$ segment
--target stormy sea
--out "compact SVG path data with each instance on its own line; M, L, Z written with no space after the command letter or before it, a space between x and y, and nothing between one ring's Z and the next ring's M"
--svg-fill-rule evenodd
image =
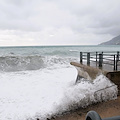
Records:
M79 62L79 55L81 51L87 52L104 51L120 51L120 46L99 46L94 46L34 46L4 47L0 47L0 120L35 120L38 118L41 120L46 120L46 118L50 118L55 115L65 113L63 112L69 111L75 109L79 107L86 107L91 104L98 102L114 99L116 99L117 95L117 86L111 82L102 74L96 77L95 81L82 80L77 84L75 84L76 79L77 75L77 69L71 65L70 66L70 62ZM114 87L108 87L112 85ZM105 89L107 87L110 89Z

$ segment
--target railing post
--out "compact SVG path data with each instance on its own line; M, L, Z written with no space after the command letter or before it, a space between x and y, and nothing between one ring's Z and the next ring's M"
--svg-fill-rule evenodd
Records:
M117 64L119 60L119 51L117 51L116 62L116 71L117 69Z
M115 58L115 54L114 56L114 70L116 70L116 65Z
M97 61L97 55L98 53L96 51L96 63Z
M97 60L98 52L96 52L96 68L97 66Z
M80 52L80 62L82 65L82 56L83 58L82 52Z
M103 54L101 54L103 53L99 54L99 67L102 68L103 58Z
M90 53L88 51L87 56L87 65L90 65Z
M102 64L103 62L103 51L102 53Z

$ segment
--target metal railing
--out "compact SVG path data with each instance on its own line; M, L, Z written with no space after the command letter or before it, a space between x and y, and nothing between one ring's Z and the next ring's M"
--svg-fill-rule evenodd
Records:
M109 52L80 52L80 63L83 63L84 59L87 63L87 65L90 65L91 62L95 62L97 67L102 68L104 64L105 65L108 65L113 66L113 70L116 70L117 72L118 68L119 66L120 68L120 58L119 60L120 56L119 51L115 52L111 52L113 51Z

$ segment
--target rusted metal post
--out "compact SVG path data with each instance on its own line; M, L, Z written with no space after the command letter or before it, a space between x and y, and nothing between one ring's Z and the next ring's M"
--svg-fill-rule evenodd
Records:
M102 68L103 58L103 54L101 54L103 53L99 54L99 67Z
M88 52L87 55L87 65L90 65L90 52Z
M84 53L80 52L80 62L82 65L83 59L82 61L83 55L82 54Z

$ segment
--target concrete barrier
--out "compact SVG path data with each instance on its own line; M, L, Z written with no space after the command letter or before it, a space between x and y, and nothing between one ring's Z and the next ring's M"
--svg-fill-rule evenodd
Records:
M120 71L116 71L112 72L108 72L106 75L106 77L107 77L114 83L118 86L118 95L120 95Z
M96 77L97 76L101 74L104 74L106 77L107 72L100 69L89 66L81 64L75 62L71 62L70 64L76 67L77 71L78 71L78 75L83 77L89 80L94 80Z
M118 95L120 95L120 71L115 71L111 72L102 70L98 68L95 68L91 66L85 65L79 63L73 62L69 63L74 66L76 67L74 68L76 68L78 72L78 77L76 78L79 78L79 76L82 77L83 77L88 80L94 80L96 77L97 76L101 74L105 75L107 78L108 78L114 83L118 86ZM76 80L77 82L77 79Z

